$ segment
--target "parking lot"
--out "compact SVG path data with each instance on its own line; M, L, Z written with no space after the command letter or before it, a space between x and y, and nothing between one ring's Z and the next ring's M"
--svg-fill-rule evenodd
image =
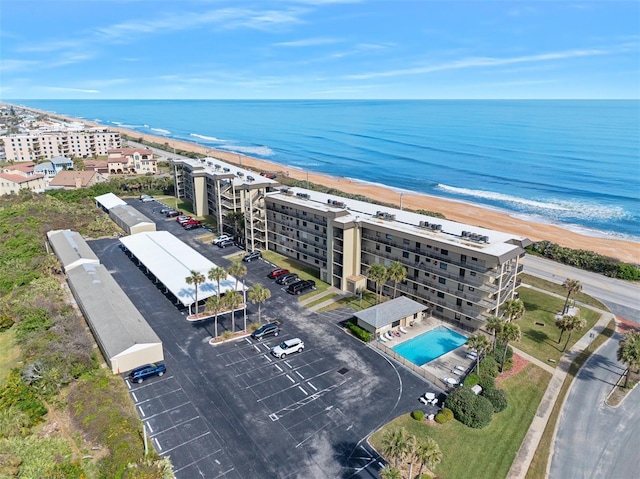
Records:
M167 374L136 384L127 383L133 401L151 441L160 454L171 456L177 478L294 478L377 477L382 461L367 445L366 437L394 417L420 407L417 397L433 387L344 332L341 322L350 317L350 310L339 310L324 314L313 313L299 306L297 300L267 276L274 266L261 259L247 264L246 286L259 283L270 289L272 296L262 307L262 322L277 320L282 323L281 335L256 341L248 337L212 346L213 320L195 324L186 321L186 310L180 308L121 250L117 239L104 239L89 242L93 249L163 341ZM130 204L157 222L158 229L170 231L215 263L226 268L231 263L224 257L242 251L234 246L222 249L196 240L203 230L184 231L175 221L159 215L159 203L130 200ZM305 344L304 352L277 359L269 353L270 348L292 337L300 337ZM226 315L219 317L218 333L231 328L230 318ZM257 306L249 305L248 323L257 321ZM243 318L236 316L236 328L241 327Z

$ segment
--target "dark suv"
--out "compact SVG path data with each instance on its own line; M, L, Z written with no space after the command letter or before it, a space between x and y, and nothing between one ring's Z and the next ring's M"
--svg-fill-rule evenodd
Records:
M133 382L142 383L144 379L153 376L163 376L166 371L166 366L162 363L152 363L133 369L129 374L129 379Z
M288 285L300 280L300 279L297 274L293 273L291 273L279 277L276 281L277 284L284 285Z
M312 280L303 280L289 285L287 289L288 293L296 295L300 294L315 288L315 282Z
M220 242L216 243L219 248L225 248L225 247L234 245L235 243L233 239L227 239Z
M242 259L242 261L246 262L250 262L253 260L261 258L261 252L259 251L254 251L245 255Z
M277 323L271 323L262 326L256 330L250 335L254 339L260 340L264 337L269 335L278 336L281 329Z

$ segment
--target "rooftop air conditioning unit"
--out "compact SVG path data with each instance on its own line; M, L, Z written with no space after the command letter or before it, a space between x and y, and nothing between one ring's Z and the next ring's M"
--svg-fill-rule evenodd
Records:
M467 231L462 231L461 235L464 239L464 237L468 237L469 236L469 232Z
M244 173L239 171L235 173L237 174L236 175L239 177L244 177Z
M437 226L434 228L438 231L442 231L443 229L442 225L440 224L434 226Z
M482 241L486 243L489 243L489 237L487 236L482 236Z
M219 164L217 164L213 167L217 170L221 169L221 165Z
M224 167L223 170L225 172L229 172L230 170L230 168L226 167Z
M253 181L256 179L252 176L247 176L247 180L249 181Z

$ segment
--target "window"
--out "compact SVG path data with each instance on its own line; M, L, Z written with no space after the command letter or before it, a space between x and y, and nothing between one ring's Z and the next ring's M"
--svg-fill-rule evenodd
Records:
M307 222L305 221L303 221L303 226L306 227L307 226Z
M444 292L440 292L440 291L437 293L437 297L442 298L444 298Z
M457 306L461 306L462 304L462 300L459 298L456 299L456 304Z
M417 242L416 243L416 249L420 249L421 245L421 243Z
M319 242L319 237L316 236L315 238L315 242Z
M319 231L319 226L317 225L315 225L314 228L316 231Z
M471 270L470 275L474 277L476 276L476 272L472 271Z
M471 260L474 261L478 261L476 257L471 257Z
M302 215L305 216L307 216L307 212L306 211L302 211Z
M307 255L303 255L303 259L307 260L305 259L307 259Z
M403 239L403 244L408 245L409 245L410 241L407 239Z
M391 253L391 247L389 246L385 246L385 250L387 253Z
M404 253L403 251L403 258L409 258L409 253L405 251Z
M442 249L441 248L440 253L443 255L447 256L448 254L448 250L444 249Z
M468 287L469 291L475 291L475 288L474 288L470 286Z
M446 284L446 279L442 277L439 278L439 283L442 284Z
M447 270L447 264L441 262L439 266L440 266L440 269L445 270Z
M376 244L376 248L375 248L378 252L380 249L380 245L378 244Z
M390 240L394 238L392 236L391 234L387 234L385 235L386 239Z
M440 306L436 306L436 311L441 312L443 312L443 308Z
M468 306L472 306L472 302L467 301L466 304Z

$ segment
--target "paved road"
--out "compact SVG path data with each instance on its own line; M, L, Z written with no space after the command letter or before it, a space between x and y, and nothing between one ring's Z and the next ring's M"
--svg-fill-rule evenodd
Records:
M604 403L606 397L625 368L615 360L620 335L616 335L594 354L580 371L568 396L560 418L550 466L549 479L635 479L640 475L640 388L636 388L618 408L611 408Z
M636 322L640 323L640 285L600 275L557 263L543 258L527 255L523 262L525 266L524 272L559 284L563 283L566 278L571 278L579 280L583 287L583 292L596 298L606 304L613 314L623 317Z

